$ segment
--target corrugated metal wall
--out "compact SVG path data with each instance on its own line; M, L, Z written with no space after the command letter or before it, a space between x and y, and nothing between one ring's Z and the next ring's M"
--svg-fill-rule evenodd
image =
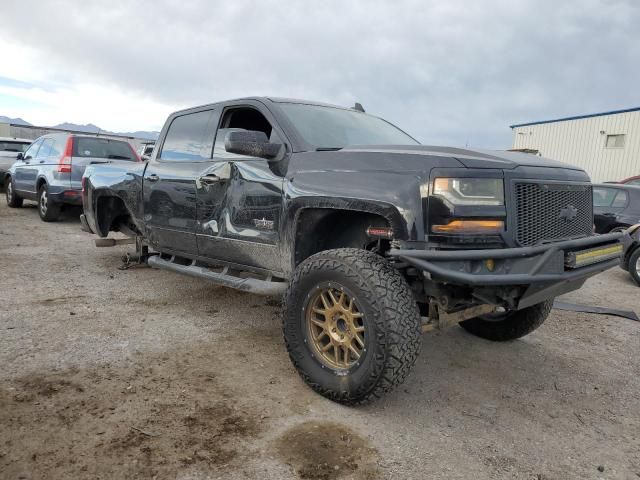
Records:
M30 126L26 126L4 123L0 123L0 136L11 137L34 140L43 135L50 133L62 132L77 133L87 135L96 135L89 133L72 131L72 130L55 129L44 127ZM149 142L149 140L119 135L113 135L106 133L101 133L100 136L104 138L110 138L127 141L133 145L134 149L138 149L141 145Z
M542 156L578 166L586 170L594 182L615 181L640 174L640 111L629 112L542 124L513 127L513 149L528 148L538 150ZM607 135L625 134L625 143L623 148L606 148Z

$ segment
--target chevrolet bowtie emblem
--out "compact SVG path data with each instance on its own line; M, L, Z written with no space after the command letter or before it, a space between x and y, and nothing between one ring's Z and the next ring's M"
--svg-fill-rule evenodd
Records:
M566 223L569 223L573 221L577 217L578 213L578 209L571 205L566 206L568 207L563 208L560 212L559 216L560 218L565 220Z

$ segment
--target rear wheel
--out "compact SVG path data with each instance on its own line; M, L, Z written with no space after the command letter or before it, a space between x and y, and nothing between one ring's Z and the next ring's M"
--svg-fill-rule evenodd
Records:
M373 253L357 249L337 249L322 252L308 258L296 269L285 298L285 314L283 318L283 333L291 360L304 381L317 392L332 400L349 405L365 403L382 395L403 382L415 362L421 346L421 318L414 298L404 278L383 258Z
M23 203L23 199L16 194L14 188L13 181L11 177L5 180L5 192L7 205L11 208L18 208L22 207Z
M629 258L628 266L628 270L634 280L639 287L640 285L640 246L638 246Z
M469 332L477 336L488 340L497 341L508 341L520 338L532 332L544 323L549 315L553 305L553 300L549 300L517 311L505 311L474 318L460 323L460 326Z
M38 199L38 209L39 215L42 220L46 222L51 222L56 221L59 217L61 208L60 205L52 201L51 197L48 194L48 189L47 184L42 184L39 190Z

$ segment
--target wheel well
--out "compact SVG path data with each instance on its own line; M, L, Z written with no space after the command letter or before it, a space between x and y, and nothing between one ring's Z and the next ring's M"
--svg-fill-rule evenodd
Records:
M373 250L377 248L389 249L389 240L378 241L367 236L366 229L371 226L380 227L389 227L389 222L382 216L366 212L325 208L309 208L303 210L298 216L296 224L294 247L294 267L310 256L321 251L338 248L359 248L369 250Z
M129 212L121 198L113 196L102 196L98 198L96 208L96 221L97 227L101 236L106 236L109 231L121 231L127 234L134 234L137 229L133 223Z
M629 262L634 252L638 249L640 249L640 242L636 241L635 240L627 250L626 250L624 258L624 263L626 266Z
M40 192L39 191L42 185L46 183L46 182L45 178L42 178L42 177L38 179L36 183L36 192Z

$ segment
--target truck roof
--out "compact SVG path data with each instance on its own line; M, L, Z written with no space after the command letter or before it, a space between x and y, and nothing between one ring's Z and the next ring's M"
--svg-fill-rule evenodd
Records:
M231 99L220 100L220 101L190 107L172 112L175 114L189 111L200 108L213 106L223 102L232 102L248 100L267 101L275 103L292 103L321 106L335 108L346 110L352 110L351 108L343 106L320 102L314 101L281 97L261 96L250 96L248 97L242 97Z

